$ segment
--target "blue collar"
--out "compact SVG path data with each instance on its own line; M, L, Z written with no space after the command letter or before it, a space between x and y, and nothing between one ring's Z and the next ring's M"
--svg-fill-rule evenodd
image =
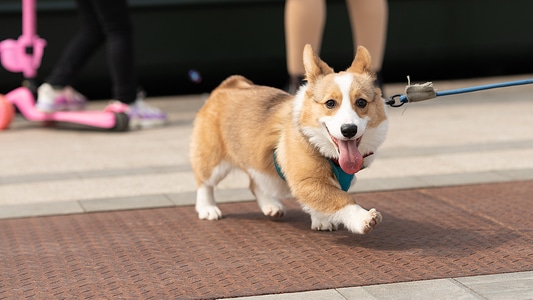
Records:
M332 170L335 175L335 176L341 187L341 189L347 192L351 185L351 183L354 177L354 174L349 174L343 171L339 164L334 161L335 160L329 159L328 159L332 168Z
M279 165L277 161L277 149L274 149L273 155L273 159L274 165L278 174L282 180L286 181L286 179L282 171L281 172L281 167Z
M332 168L332 170L343 191L348 191L349 188L354 177L354 174L349 174L343 171L339 164L334 161L335 160L329 159L328 160ZM284 175L277 161L277 149L275 149L273 153L274 163L274 165L279 176L284 180L286 180Z

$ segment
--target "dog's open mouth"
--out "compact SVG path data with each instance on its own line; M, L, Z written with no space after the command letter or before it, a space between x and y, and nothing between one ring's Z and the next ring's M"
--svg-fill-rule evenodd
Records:
M358 148L361 138L350 140L340 140L334 137L330 133L330 136L337 149L339 153L339 158L338 162L343 171L348 174L354 174L359 171L362 167L364 162L364 157L360 152Z

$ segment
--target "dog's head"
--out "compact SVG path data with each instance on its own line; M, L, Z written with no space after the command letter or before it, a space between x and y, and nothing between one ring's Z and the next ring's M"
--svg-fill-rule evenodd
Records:
M310 45L306 45L304 52L304 62L307 84L301 87L295 97L294 119L303 133L316 148L326 157L338 160L340 166L347 173L352 174L358 172L363 166L363 162L367 166L372 160L372 156L365 160L364 156L374 153L384 140L387 129L387 122L384 102L381 96L381 90L374 85L375 75L370 69L371 62L369 53L363 46L358 47L356 55L350 67L345 71L337 73L318 57L314 53Z

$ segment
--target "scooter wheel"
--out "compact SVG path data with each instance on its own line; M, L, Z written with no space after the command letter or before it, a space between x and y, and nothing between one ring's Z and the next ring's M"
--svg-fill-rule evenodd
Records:
M3 96L5 95L0 95L0 130L6 129L8 127L12 120L14 116L14 108L12 104Z
M122 112L120 113L114 113L115 115L115 124L113 128L111 129L114 131L120 131L118 132L127 131L129 128L129 119L128 115Z

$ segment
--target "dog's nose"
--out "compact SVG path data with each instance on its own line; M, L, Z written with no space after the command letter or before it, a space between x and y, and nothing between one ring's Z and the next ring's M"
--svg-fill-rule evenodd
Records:
M355 136L357 133L357 126L354 124L343 124L341 127L341 132L343 136L347 138L351 138Z

